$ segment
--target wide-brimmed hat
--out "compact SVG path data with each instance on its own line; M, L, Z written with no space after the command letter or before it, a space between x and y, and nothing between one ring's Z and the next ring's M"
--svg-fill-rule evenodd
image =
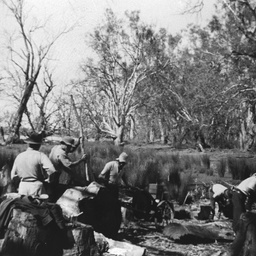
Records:
M127 153L123 152L122 152L116 160L120 162L126 163L126 160L128 156Z
M25 143L32 144L42 144L43 140L43 138L42 134L39 134L34 132L30 134L28 138L24 140Z
M60 143L73 147L74 147L75 140L71 137L67 136L65 137L63 137Z

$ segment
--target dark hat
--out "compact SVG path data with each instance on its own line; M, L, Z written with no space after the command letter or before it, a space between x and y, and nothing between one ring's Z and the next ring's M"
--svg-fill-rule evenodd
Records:
M43 140L43 138L42 134L39 134L34 132L30 134L29 137L30 138L25 139L24 142L30 144L42 144Z
M60 143L73 147L75 147L74 143L75 143L74 139L71 137L67 136L63 138L62 139Z

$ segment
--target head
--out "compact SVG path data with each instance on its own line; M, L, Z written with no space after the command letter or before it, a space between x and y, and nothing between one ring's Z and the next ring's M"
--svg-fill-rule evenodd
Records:
M232 200L233 192L233 187L231 187L227 188L224 192L224 195L227 200Z
M72 137L66 136L67 137L63 137L60 143L61 143L61 144L66 146L66 150L67 152L71 152L74 147L75 141Z
M127 153L123 152L122 152L116 160L117 160L119 164L119 168L122 169L126 164L127 157L128 157Z
M41 146L41 145L43 142L43 136L44 135L40 134L34 132L30 134L28 138L23 141L29 145L29 147L30 147L34 149L35 150L39 150Z

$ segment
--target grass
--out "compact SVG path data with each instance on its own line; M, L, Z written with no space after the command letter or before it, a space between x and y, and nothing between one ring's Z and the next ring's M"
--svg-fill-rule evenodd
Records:
M241 180L247 177L254 172L256 165L254 159L236 158L231 155L227 157L220 157L215 169L210 165L210 155L201 153L186 153L148 149L139 149L135 147L127 146L124 149L105 142L89 142L85 144L84 152L88 155L88 161L86 166L83 163L74 170L75 178L74 178L76 185L84 186L86 184L85 171L86 167L92 172L96 179L107 162L116 159L123 150L129 155L128 162L125 167L125 179L130 185L142 188L147 188L150 183L160 183L164 185L171 198L182 202L190 188L189 184L203 182L208 183L213 180L222 179L229 175L235 180L239 179ZM0 168L7 163L12 166L14 160L18 153L26 150L27 146L26 144L23 145L16 145L0 147ZM81 147L69 157L74 160L81 158ZM42 145L41 151L48 155L53 145Z

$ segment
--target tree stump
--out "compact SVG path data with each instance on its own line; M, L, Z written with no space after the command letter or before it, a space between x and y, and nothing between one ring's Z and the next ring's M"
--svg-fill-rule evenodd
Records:
M8 228L5 234L2 248L1 255L22 256L71 256L94 255L98 254L90 254L91 248L94 248L96 243L94 239L93 228L89 226L69 226L64 230L59 228L55 222L56 221L51 221L48 225L44 226L30 213L17 209L13 209L13 217L9 223Z
M10 222L6 231L2 248L2 252L4 255L21 256L35 256L48 255L55 256L62 255L62 249L58 240L57 234L54 234L57 228L52 225L43 226L39 225L37 221L31 213L24 212L19 209L13 209L13 217Z
M64 249L63 254L63 256L83 256L87 255L90 256L94 256L98 255L98 249L95 240L94 235L94 231L92 227L93 226L82 224L76 224L76 226L72 227L72 226L68 228L70 232L69 233L72 237L73 243L73 247L68 249Z

